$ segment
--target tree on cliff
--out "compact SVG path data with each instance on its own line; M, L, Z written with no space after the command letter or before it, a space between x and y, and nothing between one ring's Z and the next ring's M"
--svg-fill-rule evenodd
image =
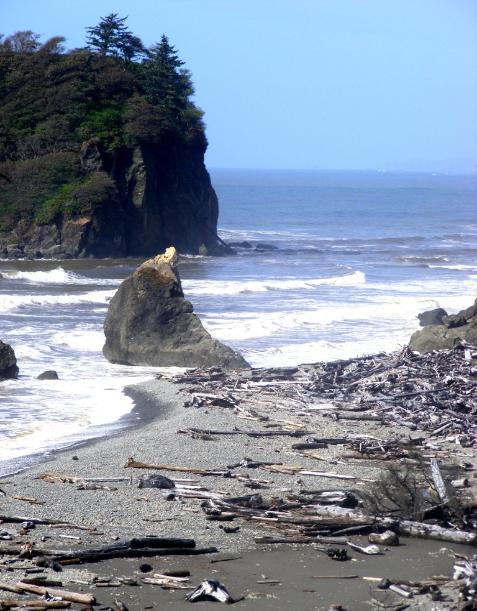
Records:
M166 35L162 35L161 42L152 46L148 51L148 55L141 67L143 86L147 101L160 109L165 117L169 118L172 124L180 120L187 108L191 105L190 98L194 92L191 77L189 71L183 68L184 63L178 56L176 49L170 43Z
M117 13L112 13L103 18L98 25L87 28L88 35L87 40L87 44L90 49L98 51L103 55L110 55L119 57L123 60L125 64L129 64L135 58L144 53L144 49L141 39L131 33L127 28L125 24L127 17L120 18Z
M2 52L21 53L33 53L38 50L40 45L39 40L40 36L34 33L30 30L26 30L24 31L18 31L4 39L4 40L0 42L0 49Z

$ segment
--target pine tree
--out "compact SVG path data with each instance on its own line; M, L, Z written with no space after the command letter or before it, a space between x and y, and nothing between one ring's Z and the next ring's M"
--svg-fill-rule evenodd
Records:
M134 58L144 53L144 48L141 40L130 32L127 28L125 24L127 17L120 18L117 13L112 13L101 19L100 23L96 26L87 28L88 35L87 40L87 44L90 49L98 51L101 55L110 55L119 57L123 60L125 64L129 64Z
M147 59L143 64L143 83L146 99L152 104L159 107L163 113L173 124L177 124L184 112L191 105L190 98L194 93L190 74L184 67L184 63L178 56L176 49L170 43L167 36L163 35L160 42L149 49Z

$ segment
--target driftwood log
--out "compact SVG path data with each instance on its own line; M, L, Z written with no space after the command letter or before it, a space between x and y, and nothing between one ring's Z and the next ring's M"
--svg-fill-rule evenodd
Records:
M87 605L94 605L96 601L94 595L78 593L60 589L50 588L25 583L20 581L16 585L19 590L36 594L43 596L47 594L54 597L60 597L61 599L75 603Z

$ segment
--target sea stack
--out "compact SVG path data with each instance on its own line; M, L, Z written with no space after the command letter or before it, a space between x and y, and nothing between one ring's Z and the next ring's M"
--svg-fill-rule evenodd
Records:
M0 379L7 379L16 378L19 371L14 351L10 345L0 341Z
M218 366L230 369L246 368L248 365L241 355L212 337L204 328L200 320L193 312L193 306L184 297L177 265L178 255L175 247L168 247L165 252L144 262L129 276L125 279L112 299L109 306L104 326L106 341L102 351L110 362L134 365L199 367L209 367Z
M462 340L473 345L477 345L477 298L473 305L455 315L446 315L445 310L434 310L429 312L425 312L419 315L420 321L432 320L434 324L428 324L421 330L415 332L411 337L409 347L413 350L420 353L425 353L437 350L445 350L453 348L456 340ZM437 319L433 316L437 311L439 315Z

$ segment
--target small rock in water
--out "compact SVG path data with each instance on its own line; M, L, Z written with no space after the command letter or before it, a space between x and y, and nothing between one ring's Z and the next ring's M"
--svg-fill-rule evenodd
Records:
M255 248L258 251L267 251L278 250L278 247L274 245L268 243L258 242L260 243L256 243Z
M151 565L147 563L142 563L139 568L141 572L146 573L151 572L153 569L152 565Z
M57 380L60 378L55 370L47 370L38 375L36 379L41 380Z
M433 325L438 325L442 324L443 317L447 316L447 311L441 308L437 308L432 310L426 311L419 314L418 315L419 322L422 327Z
M372 543L384 545L393 546L399 545L399 540L398 535L394 532L390 530L386 530L385 532L381 533L371 533L368 537L369 542Z

